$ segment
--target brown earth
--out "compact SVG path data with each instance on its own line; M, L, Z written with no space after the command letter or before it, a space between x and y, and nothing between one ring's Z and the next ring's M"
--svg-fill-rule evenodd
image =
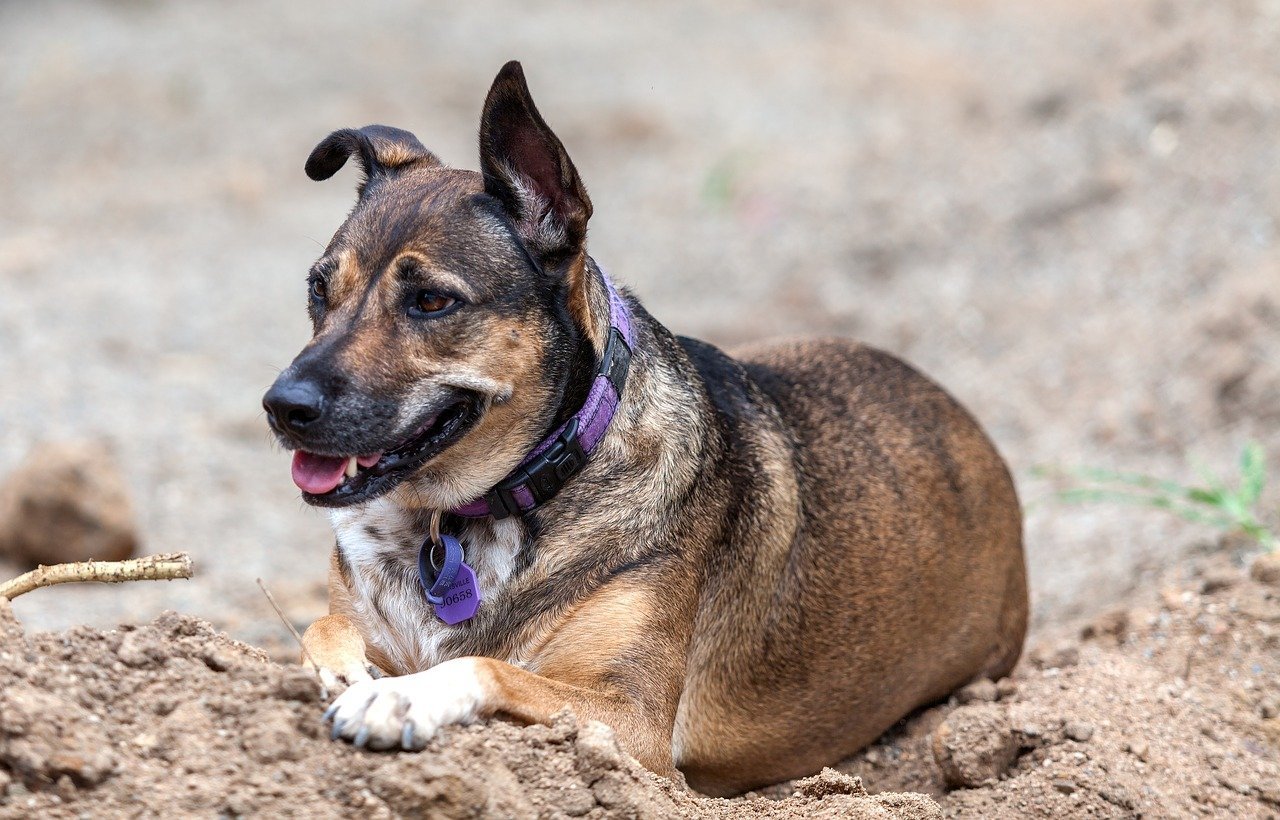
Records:
M652 774L620 752L611 730L597 722L579 728L567 713L552 726L519 727L505 723L449 729L422 754L371 754L328 739L319 719L323 694L315 677L302 667L273 664L259 651L220 635L206 622L168 612L146 626L101 632L88 628L24 638L8 604L0 598L0 817L221 816L391 817L395 816L545 818L555 817L734 818L746 812L757 817L886 818L941 817L937 804L924 795L868 795L856 779L829 771L796 783L791 795L777 802L761 798L733 801L696 797L678 784Z
M647 771L620 752L610 730L598 723L579 728L567 713L552 726L519 727L502 722L448 729L421 754L363 752L327 739L319 717L324 702L318 683L304 668L270 663L263 653L219 634L205 621L170 613L145 626L101 632L89 628L24 637L7 604L0 602L0 817L242 815L498 817L677 817L984 818L1280 816L1280 558L1268 557L1248 577L1237 554L1221 550L1163 578L1160 590L1041 643L1008 680L976 682L946 703L912 717L867 750L820 775L733 800L705 799Z

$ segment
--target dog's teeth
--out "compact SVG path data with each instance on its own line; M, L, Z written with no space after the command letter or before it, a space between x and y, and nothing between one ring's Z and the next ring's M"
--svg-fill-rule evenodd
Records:
M358 470L358 466L357 457L352 456L347 463L345 473L347 477L355 477Z

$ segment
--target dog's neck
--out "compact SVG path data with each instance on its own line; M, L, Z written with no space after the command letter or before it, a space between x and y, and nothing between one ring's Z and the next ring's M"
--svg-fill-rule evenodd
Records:
M605 301L603 309L587 309L587 316L599 315L607 321L601 353L591 355L590 386L584 399L576 400L582 389L561 391L571 397L553 417L560 421L522 461L515 470L481 497L452 510L453 515L465 518L494 518L500 520L511 516L520 517L553 498L570 479L581 471L607 432L624 394L635 341L631 309L612 284L588 258L583 274L586 280L580 284L586 290L593 282L603 286ZM594 348L595 328L589 328L587 334ZM569 377L584 369L575 362ZM590 292L583 295L589 306Z

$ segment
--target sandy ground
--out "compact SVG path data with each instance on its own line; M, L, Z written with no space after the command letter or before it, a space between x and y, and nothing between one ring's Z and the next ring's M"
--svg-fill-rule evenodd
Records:
M1280 815L1280 629L1280 558L1270 561L1268 583L1252 581L1242 570L1242 555L1222 552L1163 574L1155 588L1113 611L1045 638L1009 680L975 682L946 703L918 714L834 771L731 800L702 798L645 770L619 750L611 731L599 723L580 726L566 713L549 726L518 727L500 722L447 729L421 753L368 753L328 740L318 718L324 699L316 680L303 668L266 662L260 652L218 634L206 622L169 612L146 626L25 636L6 603L0 600L0 818L110 816L292 816L586 818L934 818L1191 817L1274 818Z

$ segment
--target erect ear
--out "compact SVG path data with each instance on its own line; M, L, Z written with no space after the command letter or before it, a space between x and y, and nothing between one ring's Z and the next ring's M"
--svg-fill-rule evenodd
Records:
M306 161L305 170L310 178L318 181L330 178L344 165L350 156L355 155L360 163L364 177L357 189L362 193L366 183L380 176L385 176L399 169L416 163L439 164L438 158L424 147L414 135L401 129L380 125L371 125L360 129L344 129L333 132L315 147Z
M513 219L518 231L533 252L546 261L558 261L575 254L583 248L588 220L592 212L591 202L575 168L562 144L540 115L531 97L520 63L512 60L497 75L486 99L479 132L480 160L486 192L498 199Z

